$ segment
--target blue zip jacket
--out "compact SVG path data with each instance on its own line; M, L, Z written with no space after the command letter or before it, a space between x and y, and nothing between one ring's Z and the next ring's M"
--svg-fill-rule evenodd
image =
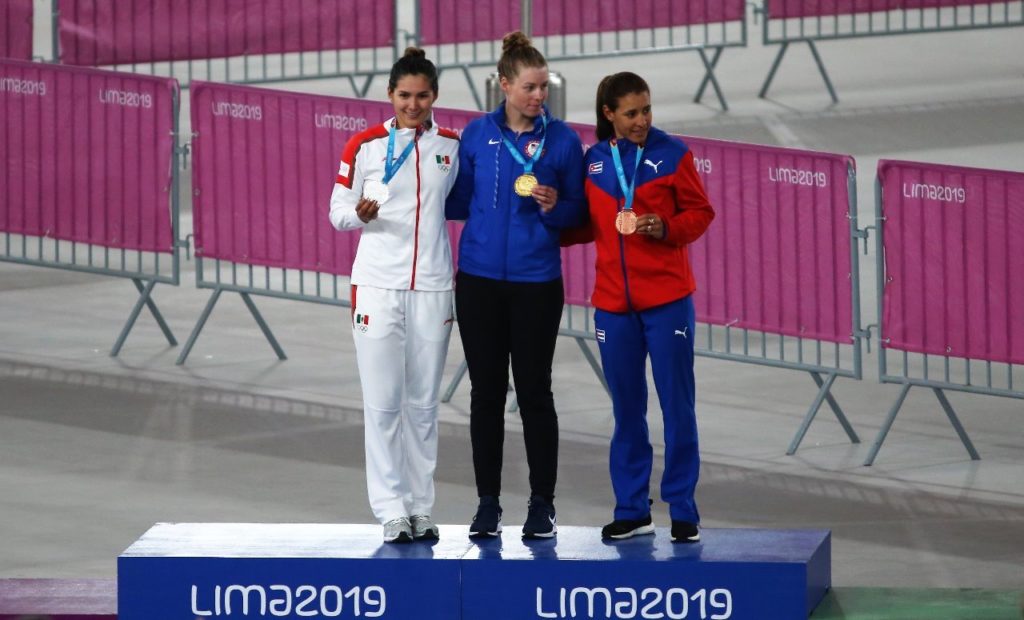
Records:
M581 226L585 217L583 152L581 142L576 133L563 122L552 117L546 107L547 133L543 153L532 169L539 183L557 188L558 200L553 210L544 214L533 197L521 197L514 193L514 180L525 171L502 143L503 136L513 143L527 162L540 143L545 131L541 118L537 117L533 129L518 135L506 126L504 101L497 109L469 123L463 132L459 152L459 174L446 203L446 218L466 221L459 245L459 270L475 276L518 282L546 282L561 277L560 229Z

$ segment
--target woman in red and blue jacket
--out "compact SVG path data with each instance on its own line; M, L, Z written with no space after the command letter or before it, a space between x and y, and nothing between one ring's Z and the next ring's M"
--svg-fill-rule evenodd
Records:
M699 514L693 497L699 472L694 375L694 307L691 296L696 288L686 249L704 233L714 216L695 167L694 156L683 141L651 126L650 88L640 76L625 71L604 78L597 90L597 144L587 151L585 192L589 208L590 225L566 234L563 243L595 241L597 253L595 289L591 299L603 369L612 396L615 427L610 446L610 473L616 500L613 522L602 528L602 538L616 539L654 532L648 495L653 457L646 420L647 404L646 360L649 354L665 427L665 465L661 488L661 498L669 504L674 543L699 541Z

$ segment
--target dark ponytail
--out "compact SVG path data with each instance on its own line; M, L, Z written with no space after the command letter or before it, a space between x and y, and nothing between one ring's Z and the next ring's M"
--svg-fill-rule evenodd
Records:
M619 99L630 94L650 93L649 87L645 80L635 73L629 72L621 72L604 77L598 86L596 100L596 136L599 141L603 141L615 136L614 128L611 122L604 115L604 106L614 112L618 108Z
M388 86L389 93L395 90L400 79L407 75L422 75L427 78L434 94L438 95L438 73L434 64L426 58L425 51L416 47L408 47L401 58L395 62L391 70Z

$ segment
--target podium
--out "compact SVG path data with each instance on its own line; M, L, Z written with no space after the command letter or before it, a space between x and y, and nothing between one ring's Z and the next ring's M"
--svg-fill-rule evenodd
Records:
M655 535L602 543L597 527L560 527L556 539L522 541L517 528L509 527L501 538L469 540L466 526L441 525L441 541L384 545L379 526L315 524L156 524L118 558L118 620L172 620L212 618L376 618L439 620L512 620L560 618L638 618L718 620L752 618L760 620L806 618L831 586L830 532L822 530L704 529L700 544L671 544L667 529L658 529Z

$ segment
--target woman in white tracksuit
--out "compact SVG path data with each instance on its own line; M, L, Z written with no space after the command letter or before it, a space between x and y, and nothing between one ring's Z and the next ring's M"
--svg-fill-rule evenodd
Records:
M437 453L437 421L440 383L453 321L453 268L444 212L445 201L458 173L458 135L433 125L431 111L438 94L438 71L419 48L409 48L391 70L388 91L396 116L353 137L345 147L330 204L330 220L337 230L362 229L351 278L352 325L364 404L367 487L372 510L384 528L385 542L436 539L440 533L430 517L434 501L434 475Z

